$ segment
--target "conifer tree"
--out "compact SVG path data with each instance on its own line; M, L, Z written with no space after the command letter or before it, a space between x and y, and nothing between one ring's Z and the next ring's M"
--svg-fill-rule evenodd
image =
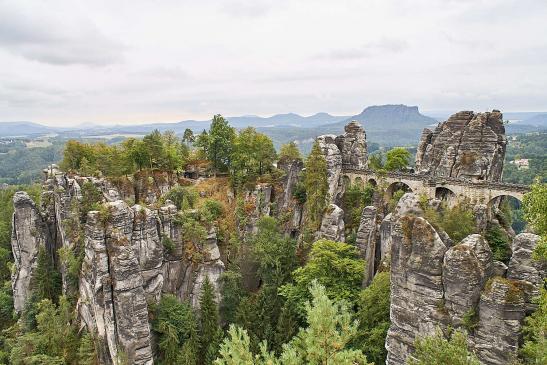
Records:
M307 202L306 204L309 215L310 222L313 229L318 228L323 211L326 205L328 191L327 172L327 164L319 145L316 141L312 148L311 152L306 161L305 167L306 167L304 179L304 183L307 195Z
M38 300L49 299L54 302L57 302L58 298L61 293L61 280L59 272L54 268L52 260L44 246L40 246L38 254L36 272L34 278L34 286L37 297Z
M359 350L350 349L348 345L357 332L358 322L352 321L350 312L344 302L334 302L328 298L325 288L316 282L312 282L310 289L313 300L306 307L308 327L300 330L299 334L288 344L284 346L281 355L277 359L273 353L268 352L266 343L260 344L260 353L254 356L250 350L250 340L246 331L236 326L231 326L228 335L221 346L219 359L215 360L215 365L239 365L243 364L256 365L298 365L302 364L319 365L367 365L368 363L363 353Z
M200 316L200 352L201 364L206 365L211 364L217 355L222 334L219 325L219 316L218 307L215 299L214 288L208 278L206 277L202 287L202 294L200 298L200 308L199 312Z

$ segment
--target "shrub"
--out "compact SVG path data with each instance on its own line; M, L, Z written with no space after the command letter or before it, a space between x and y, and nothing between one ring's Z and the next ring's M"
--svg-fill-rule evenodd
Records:
M182 210L194 208L195 203L199 196L197 191L192 187L176 185L171 189L163 196L162 201L171 200L177 207L177 209Z

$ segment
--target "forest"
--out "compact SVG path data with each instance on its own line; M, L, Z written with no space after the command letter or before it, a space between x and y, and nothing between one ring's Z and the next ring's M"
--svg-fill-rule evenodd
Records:
M148 318L154 337L154 361L159 364L216 365L386 364L385 338L390 324L390 282L389 265L380 270L368 287L362 288L364 262L354 244L363 208L371 204L382 188L369 184L348 186L343 197L346 242L315 238L323 212L328 208L324 200L328 193L326 161L317 142L305 158L294 143L283 145L278 152L269 137L253 128L237 131L220 115L215 115L209 130L195 135L189 128L181 138L170 132L152 132L141 139L129 138L118 144L69 142L63 146L60 168L70 174L117 180L130 176L152 176L159 171L182 176L189 166L201 166L211 178L196 184L188 183L175 186L161 197L161 202L172 201L179 210L176 222L192 243L204 242L209 226L218 227L222 255L227 258L226 269L221 277L221 300L217 301L212 283L205 281L197 308L171 294L164 294L159 302L148 305ZM13 263L11 248L12 197L15 191L26 190L39 205L41 188L36 185L8 186L0 191L0 364L99 364L96 339L82 328L76 316L77 298L62 294L59 268L45 252L40 252L32 297L19 316L14 312L10 281ZM301 240L291 237L283 229L290 217L264 215L256 223L256 230L242 234L240 227L248 223L250 209L242 197L261 183L278 184L284 173L277 166L295 160L305 166L303 178L291 198L304 205L306 219ZM479 364L478 358L467 347L465 331L455 330L448 337L442 334L417 339L415 354L409 363L414 365L448 364ZM547 291L542 289L537 310L526 319L523 343L514 364L539 364L547 360L545 333L547 329ZM426 219L458 242L475 231L472 208L463 204L435 210L422 201ZM537 182L526 196L523 205L523 217L543 239L534 254L538 261L547 261L547 185ZM408 149L397 147L370 157L370 167L380 172L402 170L411 165L412 154ZM82 186L82 207L74 227L83 227L89 211L102 211L101 195L93 185ZM507 263L509 239L493 228L486 237L496 258ZM521 137L519 147L510 147L507 157L513 159L522 150L543 161L542 151L532 147L545 141L532 137ZM76 287L83 258L82 250L63 253ZM546 176L543 164L536 169L535 161L526 178L514 177L522 171L508 171L505 176L511 182L530 183L535 175ZM385 204L392 212L405 191L399 190ZM55 160L58 145L47 151L52 155L42 167ZM172 250L173 243L164 237L162 243L166 251ZM227 201L227 190L234 191L235 203ZM200 193L206 189L215 192L208 197ZM128 363L121 353L119 364ZM468 327L473 328L473 318L468 318ZM505 218L511 222L511 213L506 211ZM15 181L24 179L22 171ZM147 205L144 201L132 202Z

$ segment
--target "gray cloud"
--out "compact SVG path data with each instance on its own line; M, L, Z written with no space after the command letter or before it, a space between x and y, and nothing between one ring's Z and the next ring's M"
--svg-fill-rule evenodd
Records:
M403 51L408 47L408 43L404 40L391 38L382 38L376 41L372 41L355 48L335 49L318 55L318 58L333 60L351 60L379 56L386 53L398 53Z
M124 48L121 44L110 39L103 35L97 27L87 19L75 18L71 23L58 14L50 14L24 13L17 9L10 8L7 2L1 2L0 7L0 47L27 59L54 65L67 65L76 64L96 66L102 66L120 62L122 58L122 52Z
M267 15L273 8L274 6L279 5L280 0L254 0L250 1L238 0L232 0L228 1L223 1L220 6L220 10L224 13L232 16L239 17L259 17Z
M97 123L129 123L166 120L205 119L216 113L231 115L291 112L310 114L320 111L348 115L360 112L367 105L389 103L419 105L421 109L454 110L460 109L547 110L547 48L544 34L547 21L547 2L536 0L347 0L335 2L331 0L224 0L161 0L92 0L0 0L0 121L25 120L68 125L89 121Z

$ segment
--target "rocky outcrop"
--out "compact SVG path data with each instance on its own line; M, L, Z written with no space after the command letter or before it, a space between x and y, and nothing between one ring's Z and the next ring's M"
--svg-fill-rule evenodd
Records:
M371 282L376 271L376 255L377 245L379 241L379 236L377 218L377 209L373 206L366 206L363 210L361 217L360 224L357 232L356 245L358 247L360 255L365 261L365 270L363 282L364 287L368 286Z
M56 269L60 269L63 277L63 293L78 300L77 309L81 325L97 339L97 351L101 364L116 364L121 353L133 364L152 364L152 340L148 319L148 303L158 303L162 293L173 293L180 299L198 306L203 283L207 277L215 289L215 296L220 300L219 280L224 268L218 247L215 226L208 227L208 236L201 242L194 242L185 236L178 220L179 213L173 203L167 200L163 206L156 208L139 205L130 206L119 198L128 195L119 191L117 185L105 179L66 175L53 166L46 170L41 207L36 206L27 193L19 192L14 195L14 209L12 243L15 265L12 279L15 307L18 312L22 310L33 289L33 275L37 266L38 252L42 247ZM271 187L261 186L255 195L264 200L252 209L258 216L270 213ZM65 255L84 256L79 276L74 278L74 270L68 271L61 252ZM102 209L88 212L86 217L82 217L82 212L96 202ZM158 198L159 185L151 183L154 198ZM95 198L90 203L86 194L94 194Z
M161 296L163 284L163 277L162 266L164 258L163 253L164 248L161 240L159 227L161 223L156 212L140 205L136 205L131 208L133 217L131 237L131 246L137 258L143 282L143 286L147 299L151 302L158 302Z
M14 267L11 278L15 311L20 312L23 310L26 300L31 296L33 275L38 263L38 258L39 250L43 249L47 255L51 255L52 243L46 224L35 203L26 192L17 192L13 197L14 211L12 224L13 228L12 233L11 243L14 260Z
M344 221L344 212L341 208L334 204L330 204L323 216L320 229L318 233L318 239L322 238L334 241L343 242L345 241L345 237L344 230L345 226Z
M516 358L523 320L525 316L525 296L520 286L524 283L499 277L491 278L482 292L478 309L479 317L476 331L470 339L472 347L483 364L488 365L502 365L509 364Z
M547 265L544 261L534 260L532 257L532 253L541 238L533 233L521 233L515 237L512 243L512 255L507 270L507 279L524 281L533 285L528 288L531 290L527 295L533 297L539 295L539 290L543 284L543 280L547 275Z
M531 254L540 237L527 233L517 235L513 243L513 254L508 269L503 263L494 261L490 246L480 234L472 234L454 246L450 239L445 239L423 218L418 216L412 197L408 197L406 202L400 204L391 218L391 324L386 340L388 353L387 364L403 365L414 349L414 342L417 336L434 335L436 327L446 331L448 326L468 331L468 341L471 349L475 351L481 362L488 365L500 365L509 363L515 356L521 334L523 318L534 309L532 298L537 294L545 276L545 267L531 259Z
M216 298L217 302L220 302L220 277L224 271L225 265L220 259L220 254L217 242L217 236L216 231L213 227L208 233L207 239L204 243L201 249L203 256L202 262L198 265L198 269L195 274L195 278L191 281L193 282L191 292L187 295L194 308L199 308L199 300L201 296L203 284L207 278L215 290Z
M284 160L279 162L277 167L284 173L279 191L274 192L276 196L275 200L277 209L277 213L291 209L294 204L294 199L293 195L296 187L301 178L302 171L304 167L304 163L300 158L295 160Z
M355 168L365 168L367 165L367 158L368 160L367 150L366 135L364 130L358 121L352 121L344 127L345 133L335 138L335 142L342 156L342 163L345 165L349 165Z
M422 336L434 335L437 326L447 323L444 307L442 272L443 261L447 248L435 230L425 219L418 217L405 216L395 222L392 229L391 272L391 306L390 310L391 324L386 338L387 364L405 364L407 355L412 352L415 338L418 334Z
M342 155L336 143L336 136L332 135L323 135L316 138L326 160L327 166L328 199L328 203L337 203L340 199L343 192L343 188L341 176L342 166Z
M263 216L270 214L271 204L273 193L272 185L268 184L257 184L254 190L248 191L245 193L244 200L244 208L246 216L244 222L239 222L241 232L243 237L246 237L247 235L256 233L258 228L258 220Z
M91 333L98 338L100 343L106 343L106 352L100 355L107 364L116 363L121 351L129 358L129 363L140 364L153 364L150 330L148 320L148 311L141 268L136 252L132 247L133 219L133 211L122 201L107 203L107 213L89 212L86 230L85 255L80 282L79 314Z
M293 160L287 159L278 162L278 169L282 170L284 175L281 181L281 185L275 189L274 194L275 207L274 216L278 218L280 222L284 225L283 230L293 238L297 237L300 233L301 229L303 210L303 204L294 197L295 190L302 177L302 173L304 166L304 162L300 159Z
M497 111L482 113L474 113L470 111L462 111L451 116L447 121L440 124L433 130L425 129L422 134L416 157L416 172L438 176L463 178L474 180L500 181L502 173L505 151L507 142L501 113Z
M475 311L479 300L482 288L490 272L492 263L492 254L488 245L480 235L471 235L459 244L450 248L445 254L443 264L443 269L444 305L449 315L454 326L461 326L464 316L469 315Z

